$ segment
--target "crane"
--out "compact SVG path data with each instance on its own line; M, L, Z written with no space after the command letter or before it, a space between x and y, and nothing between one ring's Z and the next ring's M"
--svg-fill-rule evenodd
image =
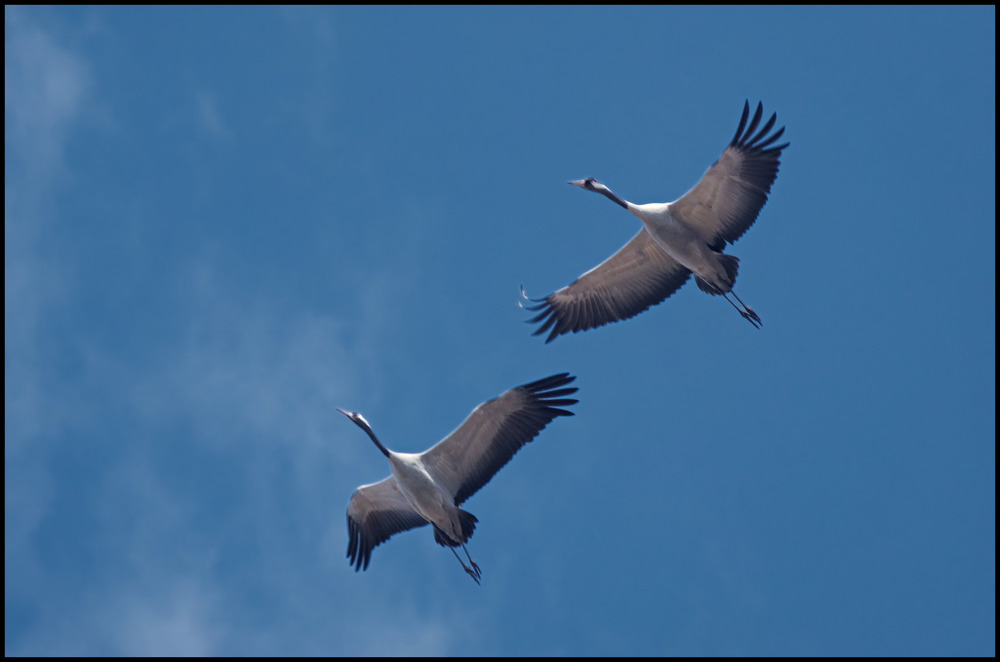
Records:
M478 584L482 575L479 566L472 560L465 545L473 534L478 518L459 507L487 483L523 445L532 441L555 417L575 415L562 408L579 402L565 397L576 392L577 387L565 387L576 378L566 373L561 373L516 387L477 406L461 425L434 446L420 453L400 453L389 450L379 441L368 422L360 413L337 409L363 430L391 464L392 474L379 482L357 487L347 508L348 542L347 556L355 571L367 569L373 549L397 533L432 523L436 543L449 548L467 572ZM454 550L462 546L469 562L468 566Z
M612 256L565 287L542 299L530 299L521 287L524 309L541 312L527 323L542 323L533 336L550 330L546 344L562 334L586 330L632 317L665 299L681 287L692 272L699 288L710 295L722 295L753 327L760 328L761 318L733 292L740 259L722 252L726 243L734 243L755 221L767 198L778 171L781 152L789 143L769 147L783 135L784 127L768 135L777 120L775 114L757 131L764 110L760 102L749 124L749 104L746 100L736 134L719 159L707 171L697 185L673 203L634 204L617 196L607 186L591 178L568 183L603 195L641 219L644 227ZM729 299L730 292L740 305Z

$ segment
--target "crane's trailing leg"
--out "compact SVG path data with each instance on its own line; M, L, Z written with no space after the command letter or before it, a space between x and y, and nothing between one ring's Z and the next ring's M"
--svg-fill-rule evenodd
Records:
M756 322L759 329L762 324L761 320L757 314L738 297L735 292L731 290L731 292L738 302L742 305L746 312L750 316L746 319L751 319Z
M471 558L464 544L462 546L465 552L469 562L471 566L475 572L475 577L478 584L478 580L481 576L481 572L479 567Z
M464 544L462 546L467 556L472 567L467 566L461 559L453 547L449 547L466 572L475 580L478 585L480 582L481 572L477 564L473 562L467 551Z
M746 319L756 328L761 328L762 323L758 315L751 309L731 290L730 291L743 307L742 309L726 296L726 293L722 293L725 299Z

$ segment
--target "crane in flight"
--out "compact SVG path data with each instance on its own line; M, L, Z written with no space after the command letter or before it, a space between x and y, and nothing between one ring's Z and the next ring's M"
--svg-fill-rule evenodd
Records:
M733 292L740 259L722 252L727 242L734 243L754 223L767 198L778 171L781 152L789 143L771 147L783 134L784 127L768 135L777 120L775 114L758 130L764 107L759 103L748 125L750 107L747 100L734 139L696 185L678 200L668 203L635 204L617 196L608 187L592 178L568 182L589 191L600 193L641 219L643 226L639 233L617 252L567 286L542 299L529 299L522 286L521 296L532 305L520 303L526 309L540 313L527 323L542 323L533 335L549 332L546 343L565 333L582 331L632 317L672 295L693 273L699 289L711 295L722 295L748 322L760 329L761 318ZM739 305L729 299L731 293Z
M478 519L460 506L487 483L513 456L522 446L531 441L556 417L574 415L562 408L579 402L565 397L577 392L577 387L566 387L576 377L562 373L519 386L477 406L462 424L437 444L420 453L400 453L389 450L378 439L366 419L359 413L337 409L365 432L390 463L393 474L383 480L356 488L347 510L349 542L346 555L356 571L367 569L373 549L395 534L431 523L436 543L451 549L466 572L479 584L481 575L480 567L471 559L465 545L473 533ZM468 566L454 550L462 546L469 562Z

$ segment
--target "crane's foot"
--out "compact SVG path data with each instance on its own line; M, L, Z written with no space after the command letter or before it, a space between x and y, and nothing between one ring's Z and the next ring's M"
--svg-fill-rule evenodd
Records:
M761 328L762 324L760 317L748 306L744 303L734 291L730 290L734 297L739 303L739 306L731 300L729 298L726 293L722 293L723 297L746 319L756 328Z
M480 583L481 572L478 566L473 562L472 564L472 568L463 565L465 571L475 580L478 586Z
M754 327L759 329L762 325L759 318L753 311L748 309L748 312L740 311L741 315L751 323Z

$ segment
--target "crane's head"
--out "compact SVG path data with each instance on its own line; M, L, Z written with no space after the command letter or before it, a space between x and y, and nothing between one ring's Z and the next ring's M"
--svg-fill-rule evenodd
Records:
M344 409L336 409L350 420L363 429L369 432L371 431L371 426L367 421L360 413L343 410Z
M577 186L589 191L597 192L607 197L614 202L626 209L628 209L627 203L616 195L606 186L593 178L582 179L568 182L569 184Z
M593 178L586 178L588 179L577 180L568 182L569 184L577 186L587 190L598 192L602 190L609 190L605 186Z
M370 438L376 446L386 457L390 457L390 452L377 438L369 423L360 413L347 411L339 408L336 410L345 415L350 420L363 430Z

